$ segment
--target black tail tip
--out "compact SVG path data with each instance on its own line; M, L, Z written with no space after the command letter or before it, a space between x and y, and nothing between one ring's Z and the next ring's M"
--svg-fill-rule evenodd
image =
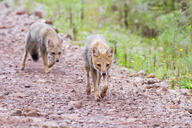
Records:
M39 57L39 55L38 54L34 54L33 53L32 58L34 61L38 61Z

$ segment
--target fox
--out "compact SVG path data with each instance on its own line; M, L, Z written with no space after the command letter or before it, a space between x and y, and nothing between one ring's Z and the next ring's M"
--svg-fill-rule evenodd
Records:
M109 47L106 42L105 38L101 35L99 34L96 34L88 36L85 42L85 46L83 52L83 56L85 64L85 68L87 77L87 82L86 91L87 95L90 95L91 93L90 81L89 80L90 78L89 73L91 72L92 79L94 87L94 97L96 101L100 101L100 99L105 97L108 89L109 74L109 70L111 66L112 62L113 54L113 47ZM102 77L105 83L105 84L102 90L100 90L99 84Z
M39 22L34 22L30 27L25 39L25 47L23 57L22 59L21 70L24 70L26 61L29 52L34 61L38 61L39 57L39 51L40 51L43 62L44 67L44 71L45 73L49 73L51 71L50 68L56 63L54 62L59 62L59 59L61 55L62 51L62 47L61 42L62 42L56 32L53 27L47 24Z

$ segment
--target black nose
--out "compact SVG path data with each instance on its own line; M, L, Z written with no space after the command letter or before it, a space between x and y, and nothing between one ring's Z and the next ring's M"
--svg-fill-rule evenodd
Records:
M106 74L106 72L104 72L103 71L102 76L105 76Z
M59 62L59 59L57 59L56 62Z

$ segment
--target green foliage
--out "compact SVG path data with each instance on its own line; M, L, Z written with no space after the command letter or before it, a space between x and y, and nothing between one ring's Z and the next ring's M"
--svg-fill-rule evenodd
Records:
M189 89L192 89L192 80L186 79L184 79L180 81L181 85L181 87Z

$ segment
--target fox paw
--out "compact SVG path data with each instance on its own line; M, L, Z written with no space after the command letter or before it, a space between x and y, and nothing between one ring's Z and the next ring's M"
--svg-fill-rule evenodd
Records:
M23 66L22 65L21 70L24 70L25 67Z
M99 97L95 97L95 99L98 103L99 102L101 98Z
M101 97L104 98L106 95L108 87L106 87L108 86L104 87L101 93Z
M96 94L95 95L95 99L97 102L100 101L101 97L98 93Z
M21 65L21 70L24 70L25 66L25 63L23 61Z
M49 69L45 69L45 73L49 73L51 70Z
M104 93L103 91L101 94L102 99L103 98L106 96L106 92Z

